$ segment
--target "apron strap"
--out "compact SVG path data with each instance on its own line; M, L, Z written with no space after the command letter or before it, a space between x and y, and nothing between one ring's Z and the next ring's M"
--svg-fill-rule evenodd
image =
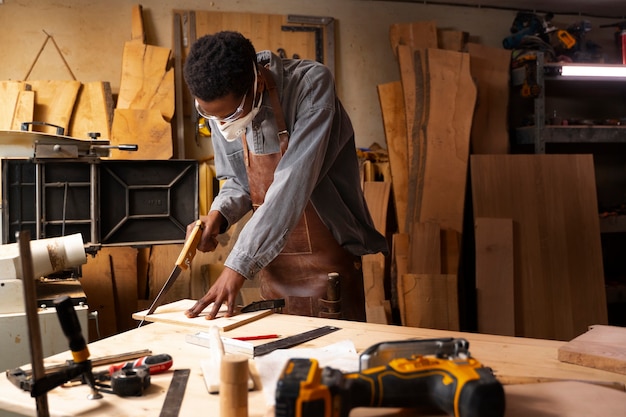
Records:
M268 88L272 107L275 115L276 123L278 130L278 135L281 151L281 155L285 153L287 149L289 137L289 134L287 130L281 104L279 99L276 85L272 73L264 66L259 66L260 71Z

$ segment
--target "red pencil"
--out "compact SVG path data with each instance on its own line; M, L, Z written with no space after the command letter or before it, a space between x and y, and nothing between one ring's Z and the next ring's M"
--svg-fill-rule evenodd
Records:
M259 340L268 339L279 338L280 336L276 334L269 334L265 335L247 336L235 337L231 338L234 339L244 341L248 341Z

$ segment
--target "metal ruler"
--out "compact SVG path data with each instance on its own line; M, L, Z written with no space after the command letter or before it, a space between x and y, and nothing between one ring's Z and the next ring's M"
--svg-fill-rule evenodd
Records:
M261 356L278 349L284 349L289 348L339 330L340 328L333 326L325 326L284 338L271 342L260 345L254 347L254 351L253 356Z
M174 371L172 378L160 415L160 417L177 417L179 414L181 405L190 373L190 369L180 369Z

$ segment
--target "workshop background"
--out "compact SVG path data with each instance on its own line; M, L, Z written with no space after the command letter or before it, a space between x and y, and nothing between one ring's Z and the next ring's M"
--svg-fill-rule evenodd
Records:
M251 38L258 49L273 23L314 29L293 31L297 40L284 49L285 54L315 59L321 42L323 59L335 72L338 93L352 119L363 164L363 185L376 225L388 238L394 252L388 257L364 257L363 264L368 287L368 321L563 340L572 339L593 324L626 324L622 229L606 234L599 213L618 213L625 196L624 151L619 144L584 146L538 148L534 139L515 146L511 127L529 126L529 112L539 95L525 65L522 87L511 82L511 51L502 47L519 9L431 2L332 0L235 1L152 1L141 4L119 0L97 2L0 0L0 80L32 82L39 80L71 80L100 89L114 100L106 104L105 135L118 143L150 138L146 148L156 153L132 155L112 151L113 159L179 159L199 161L199 214L205 212L218 185L212 177L210 142L197 127L177 71L192 37L222 29L251 31L262 39ZM82 269L80 279L90 311L98 311L98 320L89 322L89 340L99 339L137 326L130 314L147 307L169 275L183 244L179 243L101 247ZM160 116L133 122L139 130L158 125L159 138L134 137L113 132L117 118L128 122L138 91L124 88L129 81L123 60L149 56L162 84L153 85ZM593 27L584 37L594 43L593 60L609 64L623 63L611 25L624 19L626 9L617 14L586 6L569 14L556 13L550 24L561 29L585 20ZM215 253L197 255L189 271L183 272L167 299L200 298L215 279L242 224L232 227ZM585 85L577 98L567 97L544 111L555 119L564 119L581 97L598 114L607 109L605 118L625 119L624 87L611 84L611 100L589 93L597 87ZM410 143L421 144L416 121L434 137L449 140L420 153L412 151ZM415 80L428 80L429 102L417 103ZM254 300L254 282L242 290L242 302Z

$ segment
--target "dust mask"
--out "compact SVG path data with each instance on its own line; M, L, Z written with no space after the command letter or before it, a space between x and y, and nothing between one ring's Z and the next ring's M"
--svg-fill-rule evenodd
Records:
M262 94L259 98L258 102L255 106L254 102L257 92L257 77L256 64L255 66L254 77L253 100L253 107L248 114L235 120L228 122L217 122L218 129L225 139L229 142L233 142L242 136L245 132L247 127L258 113L262 102Z

